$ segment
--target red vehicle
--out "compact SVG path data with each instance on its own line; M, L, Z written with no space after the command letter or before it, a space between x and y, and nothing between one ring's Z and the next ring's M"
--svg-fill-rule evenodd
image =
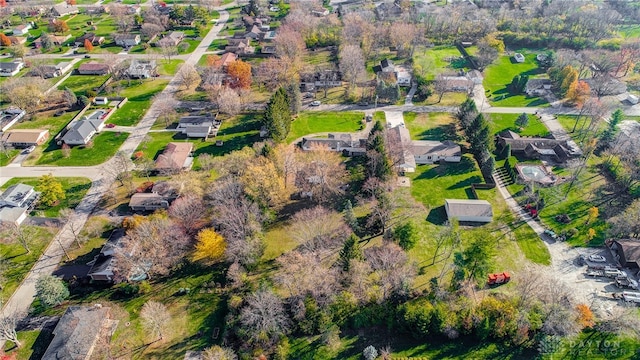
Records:
M116 125L112 123L108 123L110 124L106 124L105 127L108 128L114 128Z
M487 284L490 285L497 285L506 283L510 281L510 275L507 271L502 273L497 273L489 274L488 276L488 280Z
M533 204L526 204L524 207L525 210L529 212L532 218L536 218L538 215L538 211Z

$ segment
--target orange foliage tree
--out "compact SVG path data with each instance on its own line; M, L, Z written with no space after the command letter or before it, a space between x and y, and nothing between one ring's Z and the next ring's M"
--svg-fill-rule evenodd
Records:
M214 54L212 55L207 55L206 59L208 68L209 67L214 67L219 60L220 58L218 55Z
M76 5L76 0L66 0L66 3L69 5Z
M251 65L241 60L236 60L230 64L227 68L227 73L231 79L230 82L230 86L233 88L249 89L251 85Z
M63 33L67 31L69 31L69 27L65 21L61 20L55 20L51 22L49 27L52 32L59 33Z
M87 52L91 52L93 50L93 46L90 40L89 39L85 39L84 44L84 46Z
M11 45L11 41L4 33L0 33L0 45L5 46L9 46Z
M591 93L589 85L584 81L574 81L569 87L567 93L567 97L569 102L578 106L582 106L582 105L586 99Z
M583 304L579 304L575 307L578 313L578 323L584 328L590 328L594 326L595 325L595 321L594 316L591 310L587 305Z

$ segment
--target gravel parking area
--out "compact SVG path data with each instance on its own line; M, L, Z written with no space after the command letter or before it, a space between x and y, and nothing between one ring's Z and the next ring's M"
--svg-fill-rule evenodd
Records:
M614 306L618 306L618 301L613 299L612 293L619 293L626 289L621 289L616 286L613 279L602 277L592 277L586 275L587 265L579 265L578 259L581 254L587 257L592 254L596 254L604 256L608 260L606 265L615 267L615 262L610 252L605 248L571 248L566 243L558 241L547 241L548 248L551 254L552 262L552 266L545 269L553 273L551 275L562 280L573 295L577 303L584 303L592 307L592 309L600 315L606 317ZM629 271L625 271L630 278L636 279ZM605 263L591 263L587 261L588 264L595 265L605 265Z

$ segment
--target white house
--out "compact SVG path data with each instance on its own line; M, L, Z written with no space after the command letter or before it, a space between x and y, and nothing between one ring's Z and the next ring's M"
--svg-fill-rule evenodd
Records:
M115 44L126 48L135 46L141 43L141 39L139 34L117 34L115 35L114 36Z
M12 62L0 62L0 76L11 77L9 76L14 76L24 67L24 63L21 61L14 61Z
M33 206L38 198L40 193L35 191L33 187L25 184L20 183L7 188L0 196L0 223L9 223L19 225L25 220L31 207Z
M492 206L488 201L484 200L462 199L445 199L445 210L449 221L456 219L461 222L475 222L488 223L493 220Z
M215 117L209 116L187 116L180 119L177 128L182 134L186 134L188 137L201 138L205 138L216 135L220 125L220 122L216 121Z
M525 58L523 54L519 53L515 53L514 56L514 60L518 63L523 63L525 60Z
M13 35L18 36L28 35L30 29L32 29L32 25L29 23L25 23L27 24L20 25L13 29Z
M462 154L460 146L450 141L437 141L415 140L412 143L412 151L414 155L415 161L418 164L432 164L440 161L449 162L460 162Z
M400 70L396 72L397 85L400 86L410 86L411 84L411 79L412 79L411 75L408 71Z

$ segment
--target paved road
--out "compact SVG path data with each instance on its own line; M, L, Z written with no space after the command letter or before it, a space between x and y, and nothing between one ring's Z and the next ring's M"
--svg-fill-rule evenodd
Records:
M90 178L93 182L87 194L76 208L69 222L65 224L35 264L23 282L5 304L2 310L2 314L26 314L35 296L35 283L38 277L44 274L51 274L57 267L63 257L62 245L66 248L72 246L73 238L71 227L81 228L104 194L110 190L115 180L113 176L102 170L112 166L114 160L112 159L100 166L86 167L0 167L0 185L13 177L31 177L49 173L59 176L85 176ZM119 149L130 156L138 146L152 126L160 112L158 104L154 102L138 125L132 130L131 134ZM200 58L223 27L229 16L228 12L221 10L219 24L213 27L204 38L198 47L185 61L189 64L196 64ZM163 91L173 95L178 88L178 80L174 77ZM4 345L4 341L0 341L0 346Z

